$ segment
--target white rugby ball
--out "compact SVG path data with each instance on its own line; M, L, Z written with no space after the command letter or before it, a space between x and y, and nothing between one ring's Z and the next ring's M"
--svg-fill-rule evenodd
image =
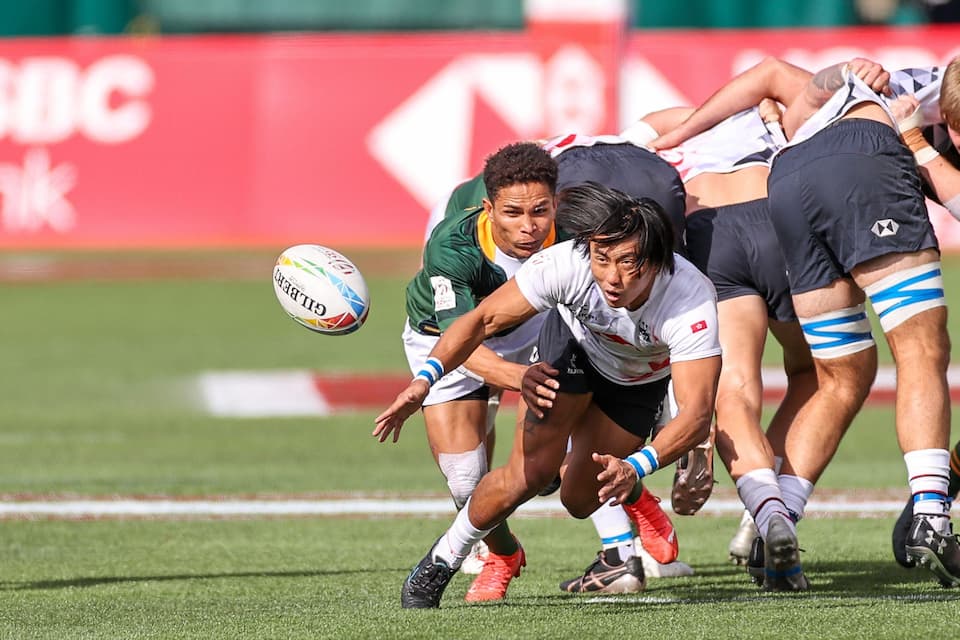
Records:
M306 244L291 247L282 252L276 262L273 272L274 291L282 308L297 323L315 332L330 335L344 335L358 330L367 318L370 302L367 286L358 268L347 258L335 250L323 246Z

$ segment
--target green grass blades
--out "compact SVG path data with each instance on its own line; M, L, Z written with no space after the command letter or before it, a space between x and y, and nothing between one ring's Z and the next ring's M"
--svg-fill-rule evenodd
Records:
M814 588L805 594L771 594L756 590L740 569L726 563L725 544L736 527L736 518L678 518L682 558L698 571L692 578L649 579L646 593L626 596L598 597L561 594L557 583L584 570L597 548L590 523L561 518L513 520L513 530L527 549L528 567L510 586L506 603L468 606L462 599L472 576L455 575L438 611L405 611L399 608L400 582L446 525L448 519L294 519L183 521L5 522L0 561L0 637L21 638L427 638L633 638L643 629L687 638L904 638L915 628L932 637L951 637L960 607L960 591L940 589L924 571L897 568L887 552L888 522L875 519L806 520L800 526L804 564Z

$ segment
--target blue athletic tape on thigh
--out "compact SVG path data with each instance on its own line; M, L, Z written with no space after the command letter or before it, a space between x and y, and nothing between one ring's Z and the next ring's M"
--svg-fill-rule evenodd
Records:
M810 322L801 322L801 326L812 351L839 347L865 341L872 341L872 335L870 331L855 332L840 330L827 330L828 327L862 322L866 320L866 315L863 311L849 315ZM824 339L824 341L814 343L811 339Z
M938 288L928 288L906 289L915 284L941 276L941 271L938 267L930 271L914 276L880 291L873 293L870 297L878 316L881 320L891 313L904 307L945 297L942 286ZM892 303L888 306L883 303Z

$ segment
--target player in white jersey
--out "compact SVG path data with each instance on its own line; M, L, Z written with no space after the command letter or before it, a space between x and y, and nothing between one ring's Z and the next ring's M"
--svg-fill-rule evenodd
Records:
M676 170L649 149L618 136L606 135L564 134L539 142L540 146L557 161L557 190L592 180L635 197L649 197L662 206L673 224L678 249L682 249L685 197L683 184ZM646 489L636 502L623 508L604 505L591 516L608 563L594 564L581 577L561 583L560 590L576 592L623 593L626 584L640 584L624 570L624 562L635 555L641 557L646 577L674 577L693 574L693 569L678 560L679 542L673 523L661 507L657 497ZM427 228L431 228L447 217L458 214L473 201L463 198L462 192L473 194L461 185L443 208L435 208L431 213ZM712 468L696 476L700 484L713 489ZM473 571L476 555L472 554L460 569L461 573ZM559 486L559 477L541 492L545 495L555 492ZM700 459L701 445L687 458ZM428 348L417 361L418 367L426 355ZM688 465L688 473L697 472ZM712 439L704 441L712 447Z
M781 481L789 487L792 477L777 475L787 431L797 413L816 388L816 379L810 354L792 306L787 278L776 235L767 211L766 184L770 160L785 140L779 124L780 111L769 99L757 107L741 111L678 146L660 152L682 175L687 193L687 248L690 259L711 279L717 289L720 338L724 356L717 397L717 450L748 509L742 521L743 527L730 545L731 558L745 563L757 535L767 542L768 559L759 548L750 568L755 581L772 590L804 590L808 585L800 567L794 522L781 494ZM761 426L762 394L761 363L768 327L783 348L788 385L786 395L771 422L768 441ZM668 131L690 112L676 109L651 114L643 120ZM683 488L674 486L675 499L682 496Z
M960 541L953 535L946 500L948 490L950 405L946 375L950 351L938 245L928 218L914 158L899 139L890 110L877 92L887 86L890 75L873 63L858 59L814 74L770 58L731 80L665 140L653 141L656 148L672 146L767 96L787 106L783 121L789 142L773 160L768 185L771 215L788 269L794 305L815 360L820 386L792 429L798 448L788 451L783 466L809 481L809 491L833 455L844 432L865 399L876 372L876 349L863 306L869 296L895 360L897 379L896 428L914 501L914 514L906 544L907 556L928 567L944 585L960 586Z
M587 518L602 502L629 503L641 493L640 478L673 461L705 437L709 431L720 364L713 285L694 266L673 253L673 231L664 211L653 200L637 200L613 190L591 183L562 191L557 214L575 239L546 250L541 259L527 261L514 277L448 328L430 355L441 372L459 365L483 338L549 309L538 344L541 361L527 368L521 386L528 410L519 416L514 446L507 464L486 475L454 522L404 581L400 599L404 608L434 608L472 545L561 472L561 500L574 517ZM426 374L416 378L377 419L375 432L383 436L400 429L404 420L416 411L436 377ZM660 415L667 384L672 375L679 412L645 444Z
M662 206L671 222L677 249L683 252L685 193L682 181L676 170L646 147L619 136L607 135L564 134L544 141L543 146L558 162L558 190L592 181L620 191L635 198L648 197ZM673 523L660 506L659 500L649 491L645 489L637 501L622 508L603 505L590 517L600 538L602 551L581 576L560 583L561 590L570 592L621 593L632 580L625 572L625 562L634 555L640 555L647 577L673 577L693 574L690 566L678 561L679 541ZM705 481L712 487L712 474Z
M956 57L946 67L909 68L892 71L889 84L891 96L888 103L897 119L902 138L914 155L920 174L924 181L926 195L940 203L956 218L960 221L960 153L956 147L960 142L960 57ZM913 498L912 494L895 525L892 537L893 552L897 562L908 569L916 565L913 558L908 555L906 546L913 519ZM960 487L960 441L951 452L950 478L947 494L948 503L955 498Z

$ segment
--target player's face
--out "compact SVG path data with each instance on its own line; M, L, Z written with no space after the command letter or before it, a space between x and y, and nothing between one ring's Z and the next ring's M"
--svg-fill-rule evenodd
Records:
M525 259L539 250L553 227L556 209L554 195L545 183L520 183L501 188L494 201L484 199L484 207L491 220L493 238L499 249L508 255L520 259Z
M608 305L615 308L624 307L633 311L646 301L655 278L656 270L641 259L637 242L632 240L610 245L603 245L590 241L590 259L592 273L601 290Z

